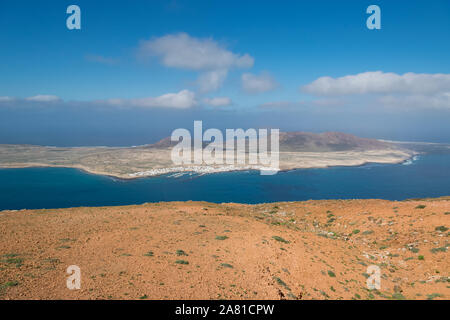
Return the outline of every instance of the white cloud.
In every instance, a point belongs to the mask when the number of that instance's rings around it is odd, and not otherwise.
[[[335,78],[327,77],[322,77],[300,88],[304,92],[319,96],[332,95],[372,94],[395,94],[399,93],[408,94],[418,94],[427,95],[446,92],[450,92],[450,74],[428,74],[406,73],[402,75],[394,73],[386,73],[379,71],[367,72]]]
[[[215,70],[206,72],[201,74],[198,79],[197,83],[201,92],[207,92],[214,91],[221,87],[221,86],[226,78],[227,74],[228,73],[226,69],[222,69],[220,70]]]
[[[111,105],[115,106],[132,107],[155,108],[171,108],[184,109],[194,107],[197,103],[195,97],[195,93],[188,90],[183,90],[177,93],[170,93],[166,94],[156,97],[150,97],[135,99],[111,99],[98,101],[96,102],[102,104],[102,103]]]
[[[249,73],[244,73],[241,78],[242,82],[242,87],[246,92],[251,93],[260,93],[270,91],[277,87],[277,82],[267,73],[261,73],[260,75],[256,75]]]
[[[201,91],[205,92],[217,90],[221,86],[225,79],[230,68],[249,68],[253,66],[255,59],[248,54],[240,54],[234,53],[228,50],[211,38],[198,38],[192,37],[185,33],[177,33],[164,36],[141,42],[138,51],[139,57],[144,57],[155,56],[159,57],[164,66],[202,72],[197,81]]]
[[[57,96],[53,95],[38,95],[30,97],[24,99],[28,101],[39,102],[53,102],[62,100]]]
[[[327,77],[321,77],[310,83],[300,88],[302,92],[321,97],[329,97],[314,104],[320,106],[331,106],[334,99],[338,101],[337,105],[344,105],[340,99],[344,96],[348,99],[346,104],[361,105],[365,105],[371,108],[377,107],[398,108],[413,108],[450,109],[450,74],[421,74],[409,72],[404,74],[388,73],[378,71],[374,72],[367,72],[335,78]]]
[[[197,70],[203,70],[226,69],[233,67],[246,68],[253,66],[254,59],[247,54],[242,55],[236,54],[221,47],[217,42],[210,38],[202,39],[192,37],[185,33],[177,33],[164,36],[150,40],[141,42],[138,53],[142,56],[155,55],[161,58],[163,64],[169,67]]]
[[[207,98],[203,99],[203,102],[208,105],[215,106],[227,106],[232,104],[232,100],[228,97],[216,97],[212,98]]]

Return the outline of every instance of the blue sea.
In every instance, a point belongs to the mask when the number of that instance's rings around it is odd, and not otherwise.
[[[394,200],[402,200],[410,198],[435,197],[450,195],[450,154],[427,154],[418,156],[415,160],[400,164],[369,164],[357,167],[336,167],[321,169],[303,169],[281,172],[272,176],[261,176],[258,171],[230,172],[205,175],[188,174],[178,177],[162,176],[128,180],[122,180],[104,176],[92,175],[76,169],[64,168],[44,168],[0,169],[0,209],[22,209],[55,208],[82,206],[102,206],[140,204],[147,202],[201,200],[219,203],[223,202],[256,203],[282,201],[293,201],[313,199],[335,199],[374,198]]]

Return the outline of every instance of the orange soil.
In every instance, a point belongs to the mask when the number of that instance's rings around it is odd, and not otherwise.
[[[283,299],[446,299],[450,298],[448,248],[450,199],[395,202],[380,200],[340,200],[296,202],[253,205],[231,204],[214,204],[202,202],[180,202],[147,204],[136,206],[9,211],[0,211],[0,299]],[[81,267],[81,290],[69,290],[66,286],[66,269],[70,264]],[[368,265],[378,265],[381,269],[381,289],[368,291],[366,283]],[[180,259],[189,264],[179,264]]]

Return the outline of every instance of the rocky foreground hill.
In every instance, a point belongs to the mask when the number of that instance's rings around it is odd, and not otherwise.
[[[342,200],[291,202],[253,205],[233,204],[216,204],[201,202],[179,202],[146,204],[137,206],[10,211],[0,211],[0,299],[299,299],[450,299],[450,261],[448,257],[450,214],[450,198],[395,202],[380,200]],[[81,290],[69,290],[66,286],[66,270],[71,264],[81,268]],[[368,266],[378,266],[380,270],[380,290],[367,289]]]

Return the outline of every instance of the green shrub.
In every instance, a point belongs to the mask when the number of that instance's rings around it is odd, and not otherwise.
[[[9,287],[13,287],[18,285],[19,284],[18,281],[9,281],[5,283],[1,286],[6,288]]]
[[[274,278],[277,283],[285,288],[290,291],[291,290],[283,280],[282,280],[278,277],[274,277]]]
[[[427,297],[428,300],[432,300],[437,297],[442,297],[442,295],[438,293],[434,293],[432,294],[428,294]]]
[[[214,239],[219,240],[225,240],[229,238],[226,236],[216,236],[216,238]]]
[[[181,251],[180,249],[176,251],[176,254],[179,256],[188,256],[188,254],[182,250]]]
[[[392,297],[393,299],[398,300],[404,300],[406,299],[401,293],[397,292],[393,294]]]
[[[449,229],[448,228],[444,226],[439,226],[435,228],[436,231],[445,232]]]
[[[439,248],[434,248],[430,250],[432,253],[442,252],[446,252],[447,250],[447,248],[445,247],[437,247]]]
[[[277,241],[288,244],[289,243],[291,242],[287,240],[286,240],[281,237],[277,236],[273,236],[272,238]]]

